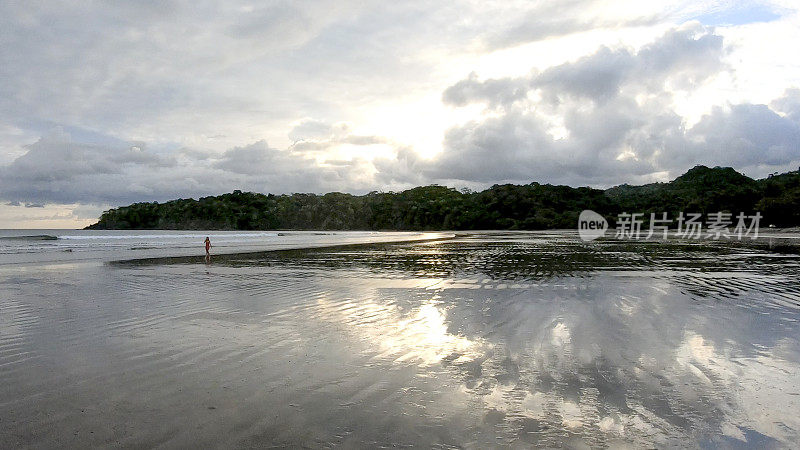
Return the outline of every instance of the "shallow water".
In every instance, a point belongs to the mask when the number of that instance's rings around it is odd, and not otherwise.
[[[568,233],[471,233],[454,239],[219,256],[209,266],[192,257],[152,259],[118,263],[87,262],[3,267],[0,279],[0,441],[12,446],[201,446],[234,447],[297,446],[551,447],[614,447],[792,448],[800,439],[799,257],[714,243],[639,243],[606,241],[584,244]]]
[[[58,263],[68,261],[112,261],[124,259],[198,255],[204,253],[204,239],[209,236],[212,246],[212,255],[283,249],[321,247],[334,245],[376,242],[409,241],[433,239],[453,235],[448,233],[425,232],[323,231],[261,231],[143,230],[0,230],[0,266],[14,264]]]

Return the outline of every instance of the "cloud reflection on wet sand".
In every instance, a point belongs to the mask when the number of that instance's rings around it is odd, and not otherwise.
[[[800,294],[794,283],[800,267],[798,258],[727,248],[672,245],[638,247],[612,241],[587,245],[558,234],[471,235],[450,241],[268,253],[230,257],[208,266],[178,261],[74,267],[67,270],[6,270],[0,280],[3,298],[0,343],[0,418],[11,425],[0,432],[4,442],[21,445],[185,445],[189,443],[224,446],[299,445],[322,447],[333,445],[509,446],[789,446],[800,438],[800,346],[797,338]]]

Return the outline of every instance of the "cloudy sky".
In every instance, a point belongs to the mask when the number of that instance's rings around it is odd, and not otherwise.
[[[755,1],[514,1],[320,1],[224,2],[190,1],[82,2],[0,2],[0,228],[80,227],[92,222],[103,209],[133,202],[214,195],[238,189],[271,193],[392,190],[433,183],[477,189],[504,182],[541,182],[598,187],[672,179],[696,164],[731,166],[755,178],[800,167],[800,60],[795,55],[800,36],[800,7],[795,0]]]

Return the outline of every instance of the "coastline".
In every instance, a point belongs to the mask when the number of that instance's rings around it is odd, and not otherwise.
[[[202,239],[207,235],[216,236],[212,241],[212,256],[282,250],[322,247],[342,245],[439,239],[453,237],[453,233],[429,232],[333,232],[303,231],[274,233],[270,231],[241,232],[173,230],[104,231],[100,232],[77,230],[10,230],[36,240],[33,252],[18,236],[6,236],[7,240],[17,246],[17,251],[10,247],[6,252],[0,251],[0,267],[51,264],[105,262],[156,258],[203,257]],[[56,238],[71,233],[70,239]],[[225,236],[238,236],[232,240],[226,240]],[[175,237],[175,239],[164,239],[164,237]],[[38,236],[48,236],[46,240]]]

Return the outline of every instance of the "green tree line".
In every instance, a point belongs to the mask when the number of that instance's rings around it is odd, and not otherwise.
[[[542,229],[575,228],[579,212],[590,209],[612,219],[622,212],[642,212],[646,220],[650,213],[667,212],[672,219],[681,211],[707,214],[714,212],[748,213],[761,212],[764,224],[783,226],[800,226],[800,170],[754,180],[729,168],[697,166],[671,182],[637,186],[621,185],[606,190],[534,183],[523,185],[495,185],[481,192],[463,191],[436,185],[418,187],[400,192],[372,192],[363,196],[336,192],[321,195],[309,194],[275,195],[236,191],[218,196],[157,202],[136,203],[106,211],[90,229],[197,229],[252,230],[295,229],[302,230],[399,230]]]

